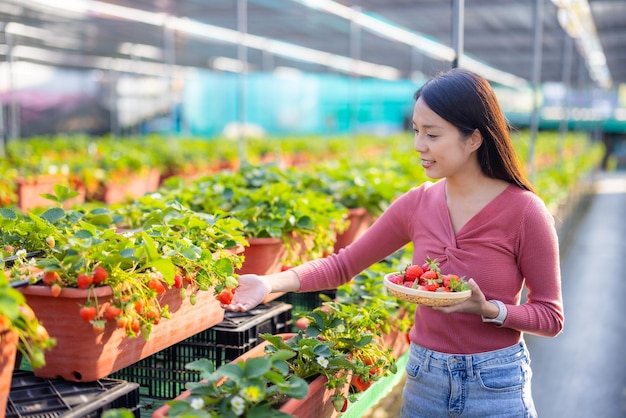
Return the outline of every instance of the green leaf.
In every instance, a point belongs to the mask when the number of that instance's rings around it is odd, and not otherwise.
[[[160,259],[155,259],[151,261],[147,264],[148,267],[152,267],[159,271],[164,276],[165,280],[169,283],[173,283],[174,277],[176,273],[176,269],[173,262],[170,258],[158,258]]]
[[[40,196],[46,199],[57,202],[62,202],[56,195],[48,193],[44,193],[40,194]]]
[[[204,358],[205,359],[200,359],[186,364],[185,369],[194,371],[198,371],[204,373],[210,373],[214,372],[215,368],[214,363],[208,359]]]
[[[113,220],[110,214],[106,213],[103,213],[89,218],[89,222],[95,225],[105,226],[109,225],[113,223]]]
[[[244,376],[250,379],[258,378],[262,376],[271,369],[271,362],[268,358],[264,357],[255,357],[257,358],[252,358],[245,362],[244,369]]]
[[[234,268],[233,264],[231,260],[227,258],[222,258],[217,260],[216,260],[214,264],[213,265],[214,270],[220,274],[222,276],[230,276],[234,274]]]
[[[309,390],[309,386],[307,382],[303,379],[297,376],[293,375],[288,379],[288,386],[284,388],[280,388],[289,396],[298,399],[302,399],[306,397]]]
[[[7,208],[0,208],[0,216],[1,216],[6,219],[10,219],[14,220],[18,219],[16,212],[11,209]]]
[[[89,231],[83,229],[78,231],[74,234],[74,238],[84,240],[90,239],[94,237],[94,235]]]
[[[159,253],[156,245],[154,240],[146,233],[142,231],[141,235],[143,239],[143,246],[148,260],[154,260],[160,258]]]
[[[61,208],[56,207],[54,208],[50,208],[40,215],[41,218],[53,224],[59,220],[65,217],[65,211]]]
[[[220,376],[227,377],[237,381],[242,378],[244,374],[243,367],[240,363],[233,363],[231,362],[220,367],[217,371]]]
[[[288,350],[281,349],[272,354],[271,359],[276,362],[281,361],[285,361],[290,359],[294,357],[296,354],[295,352]]]
[[[135,256],[135,248],[124,248],[120,253],[121,256],[125,258],[131,258]]]

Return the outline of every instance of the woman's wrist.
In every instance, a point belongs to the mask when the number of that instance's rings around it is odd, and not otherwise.
[[[481,317],[488,319],[492,319],[497,317],[499,313],[499,309],[497,305],[491,301],[486,300],[483,304],[481,311]]]
[[[482,316],[482,322],[493,323],[499,326],[503,324],[508,314],[506,305],[502,302],[498,300],[489,300],[487,304],[492,304],[497,310],[497,314],[494,316]],[[491,312],[493,310],[490,308],[487,309]]]
[[[294,292],[300,289],[300,283],[299,278],[295,271],[291,270],[287,270],[282,272],[273,274],[266,276],[267,281],[270,287],[270,293],[285,292]]]

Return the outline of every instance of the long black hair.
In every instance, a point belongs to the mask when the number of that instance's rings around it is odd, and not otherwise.
[[[517,156],[511,139],[509,126],[501,109],[494,91],[488,81],[474,73],[460,68],[455,68],[438,75],[426,82],[414,95],[415,100],[421,98],[428,106],[432,110],[445,120],[457,127],[463,136],[470,136],[477,128],[484,139],[477,152],[477,156],[480,166],[485,175],[512,183],[524,189],[535,192],[533,187],[523,171],[522,166]]]

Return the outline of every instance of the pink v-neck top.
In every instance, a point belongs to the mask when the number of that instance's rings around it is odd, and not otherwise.
[[[465,354],[485,352],[511,346],[520,341],[524,332],[545,336],[555,336],[562,330],[564,322],[561,290],[558,241],[553,218],[538,196],[511,184],[472,218],[455,235],[446,203],[444,179],[435,183],[428,182],[403,194],[384,213],[357,241],[334,255],[302,264],[294,269],[300,280],[300,292],[336,288],[369,267],[412,242],[414,247],[413,263],[422,265],[427,257],[438,260],[443,274],[452,273],[474,279],[488,299],[499,299],[507,306],[508,314],[502,327],[482,322],[480,315],[464,313],[445,314],[423,306],[418,306],[410,336],[412,342],[439,352]],[[528,289],[522,298],[524,284]]]

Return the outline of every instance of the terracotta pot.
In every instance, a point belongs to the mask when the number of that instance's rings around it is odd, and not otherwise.
[[[16,181],[17,186],[18,206],[22,211],[27,211],[36,207],[50,207],[56,203],[43,197],[40,195],[45,193],[54,194],[54,184],[68,184],[68,177],[61,175],[41,175],[32,180],[20,179]],[[77,188],[79,195],[65,203],[63,207],[68,208],[75,204],[83,203],[85,199],[85,191],[83,186]]]
[[[13,371],[16,357],[18,337],[17,333],[6,330],[0,332],[0,418],[4,418],[5,416],[9,393],[10,391]]]
[[[249,274],[249,273],[261,275],[276,273],[281,271],[282,263],[286,250],[282,239],[278,238],[248,238],[249,246],[246,246],[243,251],[244,261],[241,268],[236,270],[236,274]]]
[[[336,390],[328,390],[325,386],[327,379],[321,376],[312,381],[309,385],[308,395],[303,399],[289,399],[279,410],[291,415],[296,418],[334,418],[340,415],[334,408],[332,398]],[[251,358],[260,357],[264,355],[264,347],[269,344],[266,340],[259,344],[237,358],[232,362],[245,361]],[[166,418],[169,411],[169,405],[163,405],[152,414],[152,418]],[[191,391],[187,390],[174,399],[180,400],[184,399],[191,395]],[[285,340],[293,337],[296,333],[284,333],[279,335]],[[344,386],[343,394],[347,397],[350,388],[349,384]]]
[[[198,292],[195,305],[190,304],[189,299],[182,300],[179,295],[179,289],[170,289],[158,297],[160,306],[169,305],[170,319],[163,319],[153,327],[148,340],[140,336],[134,338],[128,337],[123,329],[118,328],[114,322],[108,321],[103,333],[95,334],[90,324],[82,320],[78,313],[78,306],[86,302],[88,293],[96,297],[100,305],[112,299],[112,291],[110,287],[99,287],[92,290],[65,288],[59,297],[52,297],[49,287],[36,285],[20,288],[27,302],[52,337],[56,338],[57,344],[52,350],[46,353],[46,366],[34,371],[36,376],[46,378],[60,377],[73,381],[94,381],[105,377],[146,357],[181,341],[221,322],[224,317],[224,311],[210,290]]]
[[[337,239],[334,248],[336,254],[340,249],[344,248],[353,242],[363,234],[368,229],[374,219],[365,208],[350,208],[348,219],[350,223],[346,231],[337,235]]]
[[[138,174],[127,179],[123,182],[109,183],[105,184],[102,200],[106,203],[118,203],[126,201],[126,200],[140,197],[149,192],[155,191],[158,187],[158,184],[160,180],[160,175],[157,169],[153,169],[143,174]]]
[[[334,409],[333,398],[336,394],[336,390],[330,390],[325,387],[327,380],[325,376],[320,376],[309,384],[309,391],[307,396],[303,399],[289,399],[279,410],[291,415],[296,418],[333,418],[337,417],[341,414]],[[347,397],[350,389],[350,384],[345,384],[343,390],[343,395]]]

